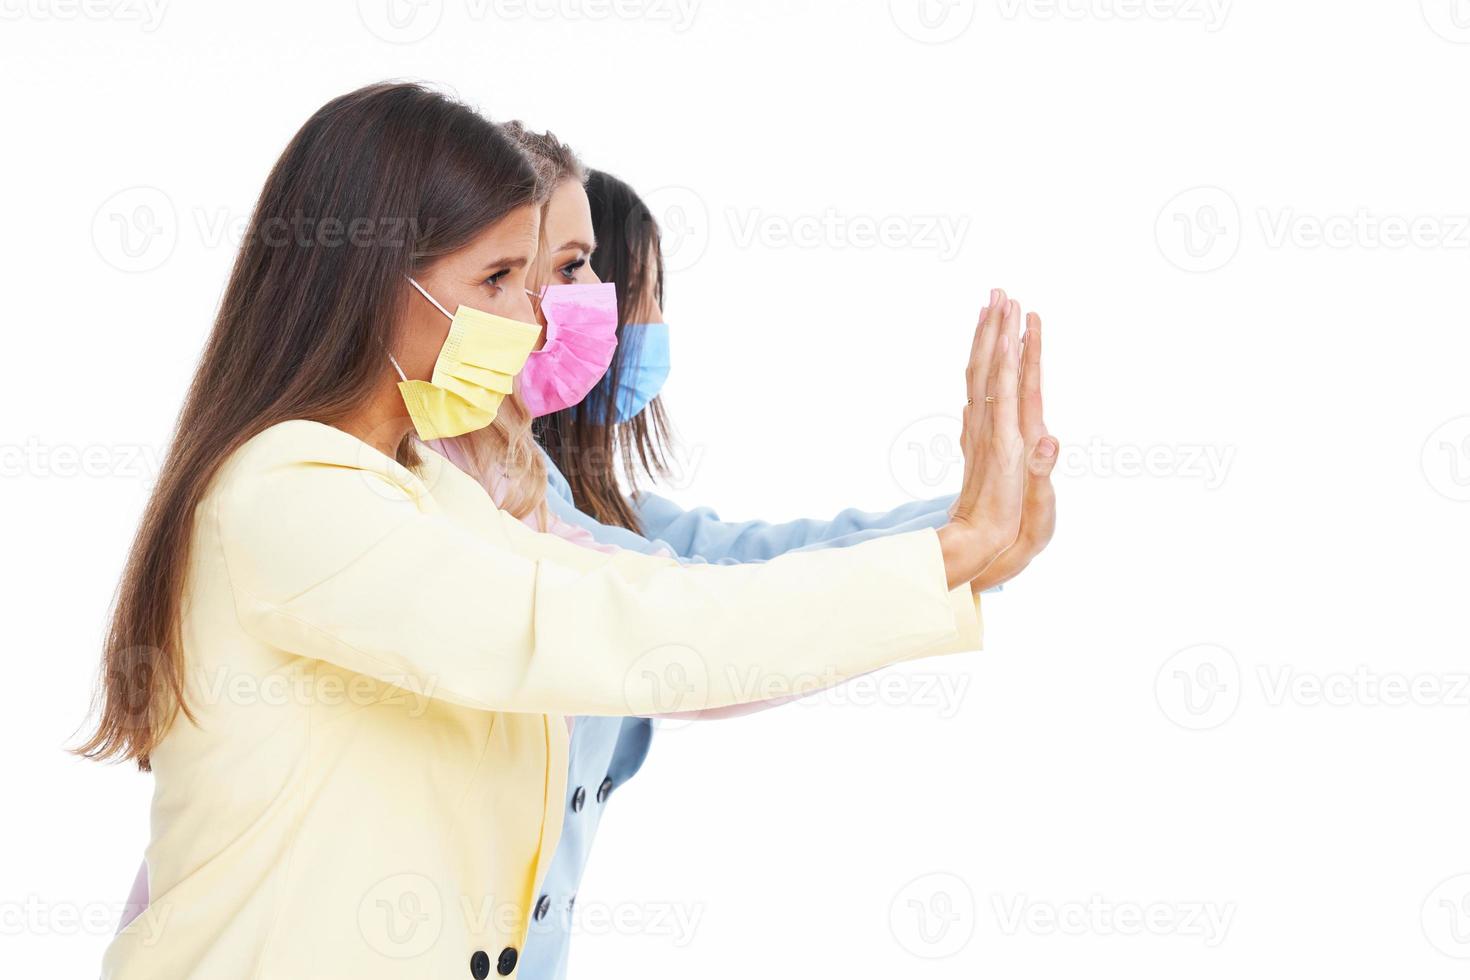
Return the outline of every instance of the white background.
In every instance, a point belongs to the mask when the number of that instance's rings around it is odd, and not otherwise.
[[[750,719],[661,732],[642,775],[616,795],[578,905],[625,923],[588,922],[574,948],[572,976],[1139,977],[1464,976],[1469,941],[1470,873],[1466,596],[1470,514],[1470,226],[1464,93],[1470,89],[1470,5],[1461,0],[1069,0],[940,0],[857,3],[671,2],[380,0],[328,4],[0,0],[3,100],[3,596],[11,687],[0,722],[10,754],[0,865],[0,971],[10,976],[94,976],[145,842],[149,777],[71,759],[62,751],[83,719],[110,594],[256,192],[292,132],[325,100],[370,81],[399,76],[438,82],[497,117],[549,128],[645,193],[671,232],[667,305],[677,362],[666,396],[691,462],[669,493],[733,517],[818,515],[851,504],[880,508],[957,485],[951,437],[971,325],[989,286],[1002,285],[1047,317],[1049,424],[1064,442],[1060,532],[1041,561],[987,605],[987,651],[891,671],[893,689],[860,688]]]

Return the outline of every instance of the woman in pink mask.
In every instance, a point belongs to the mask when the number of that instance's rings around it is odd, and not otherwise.
[[[516,394],[533,420],[577,406],[605,376],[617,347],[618,301],[614,284],[600,282],[587,264],[594,246],[590,229],[590,212],[580,170],[568,148],[549,133],[531,133],[518,121],[500,126],[528,154],[548,195],[542,209],[537,257],[527,275],[527,287],[543,330],[538,345],[515,380]],[[436,440],[429,445],[482,484],[498,505],[503,503],[513,481],[494,431],[483,430],[451,439]],[[616,545],[600,543],[588,529],[554,514],[549,508],[539,508],[522,518],[531,527],[553,533],[586,547],[606,551],[616,550]],[[540,456],[510,459],[539,479],[545,472],[547,459]],[[672,556],[672,549],[652,548],[647,552]]]

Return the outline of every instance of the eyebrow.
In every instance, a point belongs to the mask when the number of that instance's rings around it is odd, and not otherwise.
[[[556,251],[562,251],[574,247],[590,255],[595,251],[596,246],[579,240],[569,240],[561,245]]]
[[[504,257],[488,263],[484,266],[482,271],[489,271],[503,268],[516,269],[524,267],[528,264],[528,259],[524,256],[516,257]]]

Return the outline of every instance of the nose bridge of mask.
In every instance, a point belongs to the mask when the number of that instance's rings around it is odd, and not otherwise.
[[[582,284],[559,284],[546,287],[541,296],[542,311],[547,321],[548,344],[553,335],[566,327],[578,328],[581,333],[591,332],[603,337],[610,336],[612,344],[616,345],[617,315],[616,286],[612,283],[586,283]],[[609,322],[613,325],[610,330],[606,329]]]
[[[459,435],[490,425],[506,395],[512,393],[514,376],[523,368],[540,332],[538,327],[461,305],[452,315],[411,276],[408,282],[452,322],[429,382],[404,380],[398,385],[420,438],[426,441]],[[393,359],[401,378],[404,372]]]

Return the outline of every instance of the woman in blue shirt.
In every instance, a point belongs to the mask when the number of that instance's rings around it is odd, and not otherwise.
[[[828,520],[724,522],[710,508],[683,509],[665,498],[646,492],[622,493],[618,471],[635,487],[640,474],[654,479],[667,473],[670,428],[658,391],[669,371],[668,327],[663,321],[663,266],[657,222],[629,185],[599,170],[586,174],[572,151],[552,136],[511,127],[555,188],[544,213],[544,239],[553,250],[546,263],[553,283],[612,282],[618,287],[619,343],[605,378],[582,403],[538,420],[535,432],[548,457],[548,507],[560,519],[588,530],[599,542],[644,552],[669,551],[688,561],[731,563],[765,560],[792,550],[845,546],[882,535],[942,526],[954,497],[912,502],[881,514],[848,509]],[[578,717],[572,734],[564,830],[536,907],[521,967],[525,980],[565,976],[576,894],[605,804],[612,792],[638,771],[648,751],[654,723],[646,718]],[[1023,540],[994,580],[998,583],[1018,573],[1050,540],[1055,506],[1049,479],[1057,448],[1042,424],[1038,370],[1031,371],[1028,446],[1032,449]],[[1029,361],[1039,370],[1039,321],[1028,320]]]

